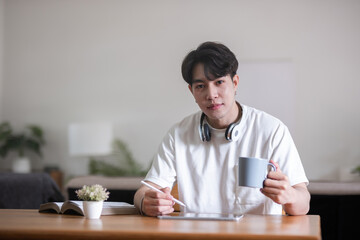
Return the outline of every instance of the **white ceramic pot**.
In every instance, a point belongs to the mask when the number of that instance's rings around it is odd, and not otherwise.
[[[87,219],[98,219],[100,218],[103,206],[103,201],[83,201],[83,206],[84,214]]]
[[[15,173],[30,173],[31,171],[31,167],[30,160],[26,157],[20,157],[16,159],[15,159],[12,165],[12,171]]]

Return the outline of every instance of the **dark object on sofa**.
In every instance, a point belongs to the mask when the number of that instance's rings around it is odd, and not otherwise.
[[[15,173],[0,173],[0,209],[38,209],[41,204],[46,202],[55,201],[64,201],[64,198],[54,180],[46,173],[31,173],[27,174]]]

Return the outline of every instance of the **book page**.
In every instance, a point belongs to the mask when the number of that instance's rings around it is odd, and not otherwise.
[[[130,207],[130,208],[134,206],[125,202],[106,202],[106,200],[103,204],[103,208],[121,207]]]
[[[69,200],[64,203],[61,208],[61,213],[66,214],[71,214],[84,215],[83,210],[83,202],[81,201],[75,201]]]
[[[138,214],[138,212],[136,208],[132,205],[128,203],[124,202],[107,202],[105,201],[103,205],[102,215],[124,214]]]
[[[47,203],[41,204],[39,208],[39,212],[53,212],[60,213],[60,210],[63,204],[63,202],[49,202]]]
[[[53,202],[54,204],[58,206],[59,210],[60,210],[64,202]]]

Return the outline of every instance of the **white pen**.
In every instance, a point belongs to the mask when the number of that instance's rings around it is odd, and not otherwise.
[[[142,184],[158,192],[163,193],[165,192],[163,192],[157,188],[149,184],[144,181],[141,181]],[[180,201],[174,198],[172,200],[176,203],[177,203],[182,206],[185,207],[186,207],[186,205]]]

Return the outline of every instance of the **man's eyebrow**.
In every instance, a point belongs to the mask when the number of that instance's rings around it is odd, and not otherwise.
[[[204,81],[200,79],[194,79],[193,81],[192,79],[192,84],[195,83],[203,83]]]

